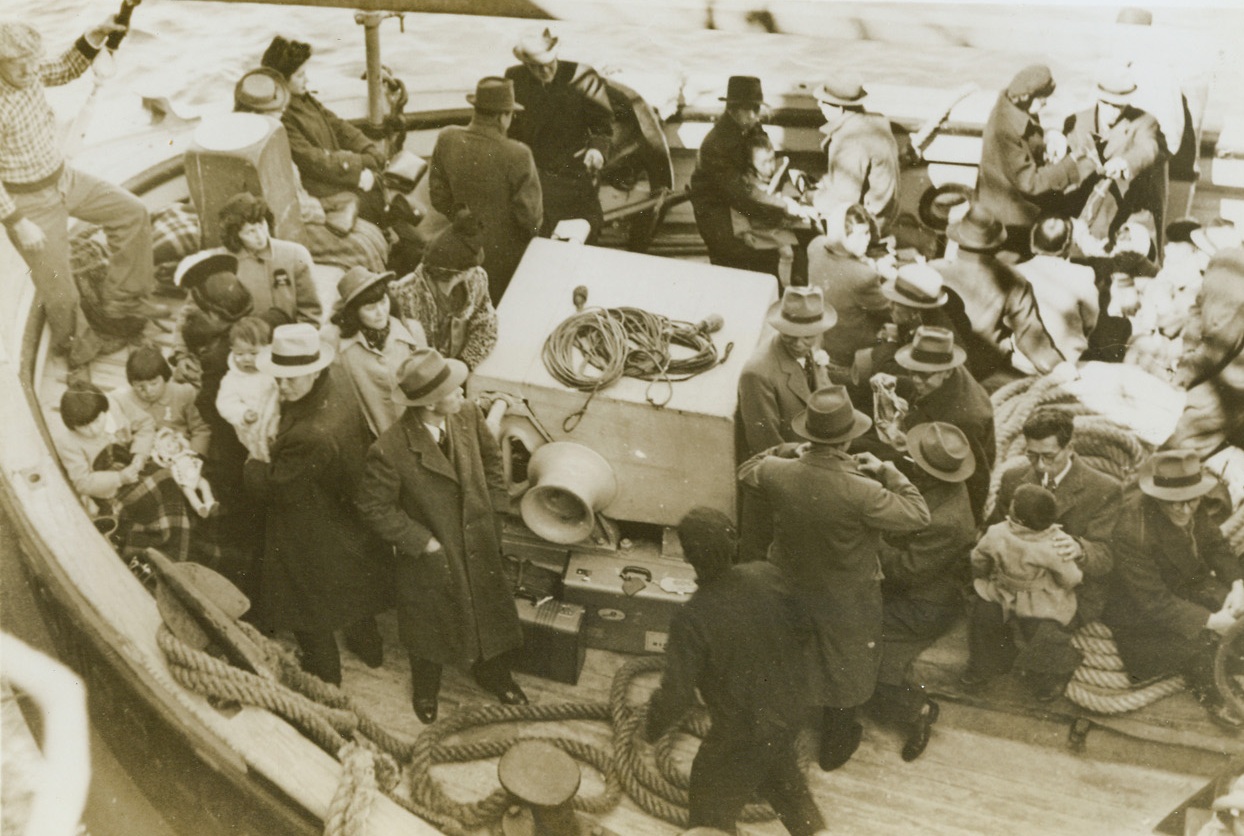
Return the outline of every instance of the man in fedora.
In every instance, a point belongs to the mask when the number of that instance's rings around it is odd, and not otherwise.
[[[836,312],[825,303],[820,288],[791,286],[786,289],[781,300],[770,309],[767,320],[776,333],[758,347],[743,368],[738,383],[737,458],[740,463],[761,452],[781,444],[802,440],[791,428],[791,421],[805,409],[812,391],[828,383],[824,351],[818,351],[821,336],[836,323]],[[772,535],[771,511],[761,497],[745,486],[740,486],[740,556],[743,561],[763,560]]]
[[[938,704],[925,696],[922,686],[911,684],[911,666],[917,655],[951,627],[962,612],[969,553],[976,539],[976,526],[964,483],[976,471],[976,460],[966,435],[951,423],[933,422],[913,426],[908,433],[908,456],[915,466],[909,469],[910,478],[928,505],[931,522],[918,532],[886,534],[879,554],[883,573],[883,634],[882,657],[876,690],[867,707],[878,719],[906,728],[907,734],[901,754],[905,761],[915,760],[926,748],[931,728],[938,715]]]
[[[762,133],[761,114],[764,105],[761,79],[751,76],[731,76],[727,84],[726,109],[702,142],[697,155],[697,163],[690,182],[691,200],[697,227],[708,249],[712,264],[778,275],[778,250],[752,249],[735,236],[731,215],[732,209],[747,217],[757,226],[774,227],[788,219],[808,215],[792,199],[769,193],[748,176],[752,166],[751,148],[757,133]]]
[[[429,192],[434,209],[452,220],[461,205],[467,206],[483,228],[484,263],[494,305],[498,304],[530,240],[540,232],[543,219],[541,182],[530,147],[506,136],[516,111],[523,107],[515,102],[513,81],[497,77],[481,78],[474,93],[466,97],[475,109],[470,125],[444,127],[437,138],[429,168]]]
[[[1015,376],[1010,357],[1013,351],[1021,351],[1040,375],[1050,373],[1064,361],[1044,325],[1030,284],[1014,268],[998,259],[997,253],[1007,239],[1006,227],[987,208],[974,203],[963,219],[948,226],[948,237],[959,245],[955,259],[942,258],[930,263],[942,274],[946,289],[958,297],[953,307],[962,309],[963,322],[955,322],[955,330],[963,337],[969,372],[988,387],[996,388]],[[1063,366],[1058,373],[1067,379],[1075,379],[1074,367]]]
[[[372,668],[383,664],[382,642],[374,616],[389,607],[388,574],[380,558],[384,548],[363,524],[353,500],[371,437],[354,393],[334,360],[334,351],[310,323],[279,325],[256,362],[260,371],[278,378],[281,415],[277,435],[271,444],[269,461],[248,460],[243,468],[247,487],[265,508],[265,546],[259,574],[259,613],[266,626],[276,630],[292,630],[303,652],[302,668],[327,682],[341,684],[342,673],[335,631],[344,628],[347,647]]]
[[[357,498],[358,506],[369,527],[391,547],[394,588],[398,601],[399,636],[410,657],[413,710],[424,725],[436,720],[443,665],[469,665],[476,682],[506,705],[526,704],[527,698],[512,677],[507,652],[522,646],[522,636],[515,605],[503,571],[500,515],[509,507],[499,448],[478,406],[465,399],[462,388],[469,371],[463,362],[442,357],[434,348],[418,348],[400,367],[392,397],[407,410],[371,447]]]
[[[1137,681],[1170,674],[1182,674],[1190,690],[1215,721],[1237,730],[1244,722],[1224,700],[1214,684],[1213,662],[1219,639],[1244,613],[1244,590],[1240,560],[1232,552],[1203,499],[1218,483],[1191,450],[1158,452],[1144,464],[1125,495],[1113,536],[1113,550],[1117,564],[1102,621],[1110,628],[1128,673]]]
[[[894,276],[881,284],[881,294],[889,301],[889,314],[893,327],[883,329],[875,345],[865,352],[856,352],[853,375],[864,382],[878,371],[902,377],[907,372],[893,360],[899,348],[910,343],[919,327],[930,326],[945,328],[954,332],[955,320],[947,310],[950,297],[945,288],[941,274],[927,262],[915,262],[900,266]],[[960,345],[963,339],[956,334],[955,342]],[[960,311],[959,322],[964,319]]]
[[[819,130],[825,135],[821,145],[827,152],[827,170],[815,193],[814,204],[823,216],[836,206],[860,204],[876,219],[881,235],[887,232],[898,211],[899,149],[887,117],[864,110],[869,95],[859,78],[845,74],[818,86],[814,94],[826,122]]]
[[[792,450],[776,448],[790,458],[761,453],[739,467],[739,480],[759,490],[773,510],[775,535],[768,559],[788,574],[804,612],[812,619],[819,655],[820,688],[813,703],[823,707],[819,764],[827,772],[844,764],[858,747],[862,729],[853,712],[873,694],[880,660],[883,615],[878,554],[883,533],[921,530],[931,522],[928,507],[917,489],[893,464],[866,453],[854,456],[847,453],[852,441],[871,428],[871,419],[853,408],[849,394],[843,386],[829,386],[812,393],[806,410],[792,420],[792,432],[811,443]]]
[[[1158,254],[1163,246],[1168,153],[1155,116],[1131,106],[1131,99],[1136,90],[1135,78],[1127,67],[1117,67],[1100,74],[1096,84],[1097,101],[1094,107],[1069,116],[1064,127],[1071,153],[1082,155],[1092,164],[1098,176],[1087,176],[1071,198],[1071,208],[1086,225],[1088,234],[1112,247],[1117,230],[1133,215],[1148,210],[1158,233]]]
[[[1071,415],[1056,409],[1042,408],[1033,412],[1022,426],[1027,464],[1006,470],[1001,477],[992,513],[987,522],[991,525],[1004,519],[1016,489],[1023,484],[1041,485],[1054,494],[1056,502],[1056,520],[1065,536],[1061,538],[1060,549],[1064,556],[1074,558],[1085,577],[1077,592],[1079,622],[1086,623],[1099,619],[1106,595],[1106,581],[1114,565],[1110,545],[1122,497],[1120,484],[1117,480],[1085,463],[1073,450],[1074,424]]]
[[[507,69],[504,76],[514,82],[515,101],[523,107],[516,114],[508,135],[531,148],[540,179],[543,196],[544,221],[541,234],[548,236],[562,219],[585,218],[592,227],[587,242],[592,243],[598,235],[603,219],[596,180],[607,159],[613,130],[613,114],[605,82],[590,65],[559,59],[558,40],[546,27],[541,34],[524,35],[512,51],[521,64]]]
[[[974,517],[979,522],[983,520],[990,479],[990,472],[996,457],[995,425],[992,403],[984,388],[970,375],[964,365],[966,355],[964,349],[955,344],[954,333],[948,329],[934,326],[920,326],[915,331],[912,342],[899,348],[895,355],[895,362],[904,371],[895,390],[909,402],[909,409],[899,422],[899,429],[905,433],[915,426],[935,422],[945,422],[958,428],[967,439],[975,460],[981,465],[967,480],[966,487]]]

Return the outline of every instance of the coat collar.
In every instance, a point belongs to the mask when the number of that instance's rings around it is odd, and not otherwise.
[[[785,374],[787,387],[802,401],[806,402],[811,394],[804,368],[789,353],[780,341],[780,335],[773,335],[772,351],[780,370]]]
[[[1031,113],[1016,106],[1003,91],[999,96],[998,106],[999,119],[1003,126],[1018,135],[1023,136],[1032,125],[1040,130],[1040,123]]]
[[[418,347],[418,343],[403,322],[399,318],[391,316],[389,323],[390,328],[389,339],[404,342],[413,347]],[[339,352],[343,352],[348,348],[354,345],[358,345],[364,350],[381,356],[383,353],[372,348],[367,342],[361,332],[356,332],[353,336],[340,339]]]
[[[828,470],[852,473],[858,473],[858,465],[855,460],[850,454],[830,445],[820,444],[810,444],[800,452],[799,461],[808,465]]]
[[[408,449],[419,457],[420,463],[426,468],[458,482],[458,475],[453,464],[442,451],[418,416],[418,409],[408,408],[400,420],[406,439]],[[444,429],[453,437],[461,428],[450,430],[451,425],[458,425],[458,416],[448,416]]]

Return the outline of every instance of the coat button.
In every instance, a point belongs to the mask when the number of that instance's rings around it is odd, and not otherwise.
[[[867,642],[867,647],[871,649],[876,647],[876,642],[872,641]]]

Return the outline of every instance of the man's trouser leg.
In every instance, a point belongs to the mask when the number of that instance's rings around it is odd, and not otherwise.
[[[73,277],[69,253],[68,232],[69,212],[57,186],[52,186],[35,192],[11,194],[20,213],[43,230],[46,240],[40,252],[31,252],[22,249],[14,232],[9,229],[9,237],[30,268],[38,300],[44,309],[54,349],[67,355],[70,368],[81,366],[93,359],[99,350],[99,341],[87,322],[80,306],[80,297]]]
[[[151,294],[155,287],[151,228],[149,214],[143,203],[128,191],[87,174],[67,167],[61,182],[66,209],[71,216],[102,226],[106,234],[110,256],[107,278],[101,292],[103,314],[111,318],[136,315],[143,299]]]

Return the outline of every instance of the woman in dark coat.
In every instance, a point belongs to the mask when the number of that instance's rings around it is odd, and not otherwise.
[[[506,652],[522,646],[522,636],[514,601],[503,574],[499,514],[509,505],[499,448],[477,406],[465,400],[461,387],[469,372],[464,364],[428,348],[417,350],[400,368],[394,399],[409,408],[371,447],[357,501],[366,523],[393,548],[400,637],[411,657],[414,711],[424,724],[435,720],[442,666],[470,662],[475,680],[504,704],[526,704],[526,697],[511,676]]]
[[[388,577],[380,558],[383,548],[365,529],[352,502],[371,437],[357,402],[339,366],[330,367],[334,354],[312,325],[301,323],[281,326],[274,330],[273,343],[258,358],[259,369],[279,379],[281,414],[277,435],[270,449],[270,462],[247,460],[245,467],[246,486],[266,505],[266,541],[259,582],[262,613],[270,628],[292,630],[303,651],[303,668],[327,682],[341,683],[340,657],[333,631],[345,627],[347,647],[372,668],[383,664],[381,638],[373,615],[387,608]]]

